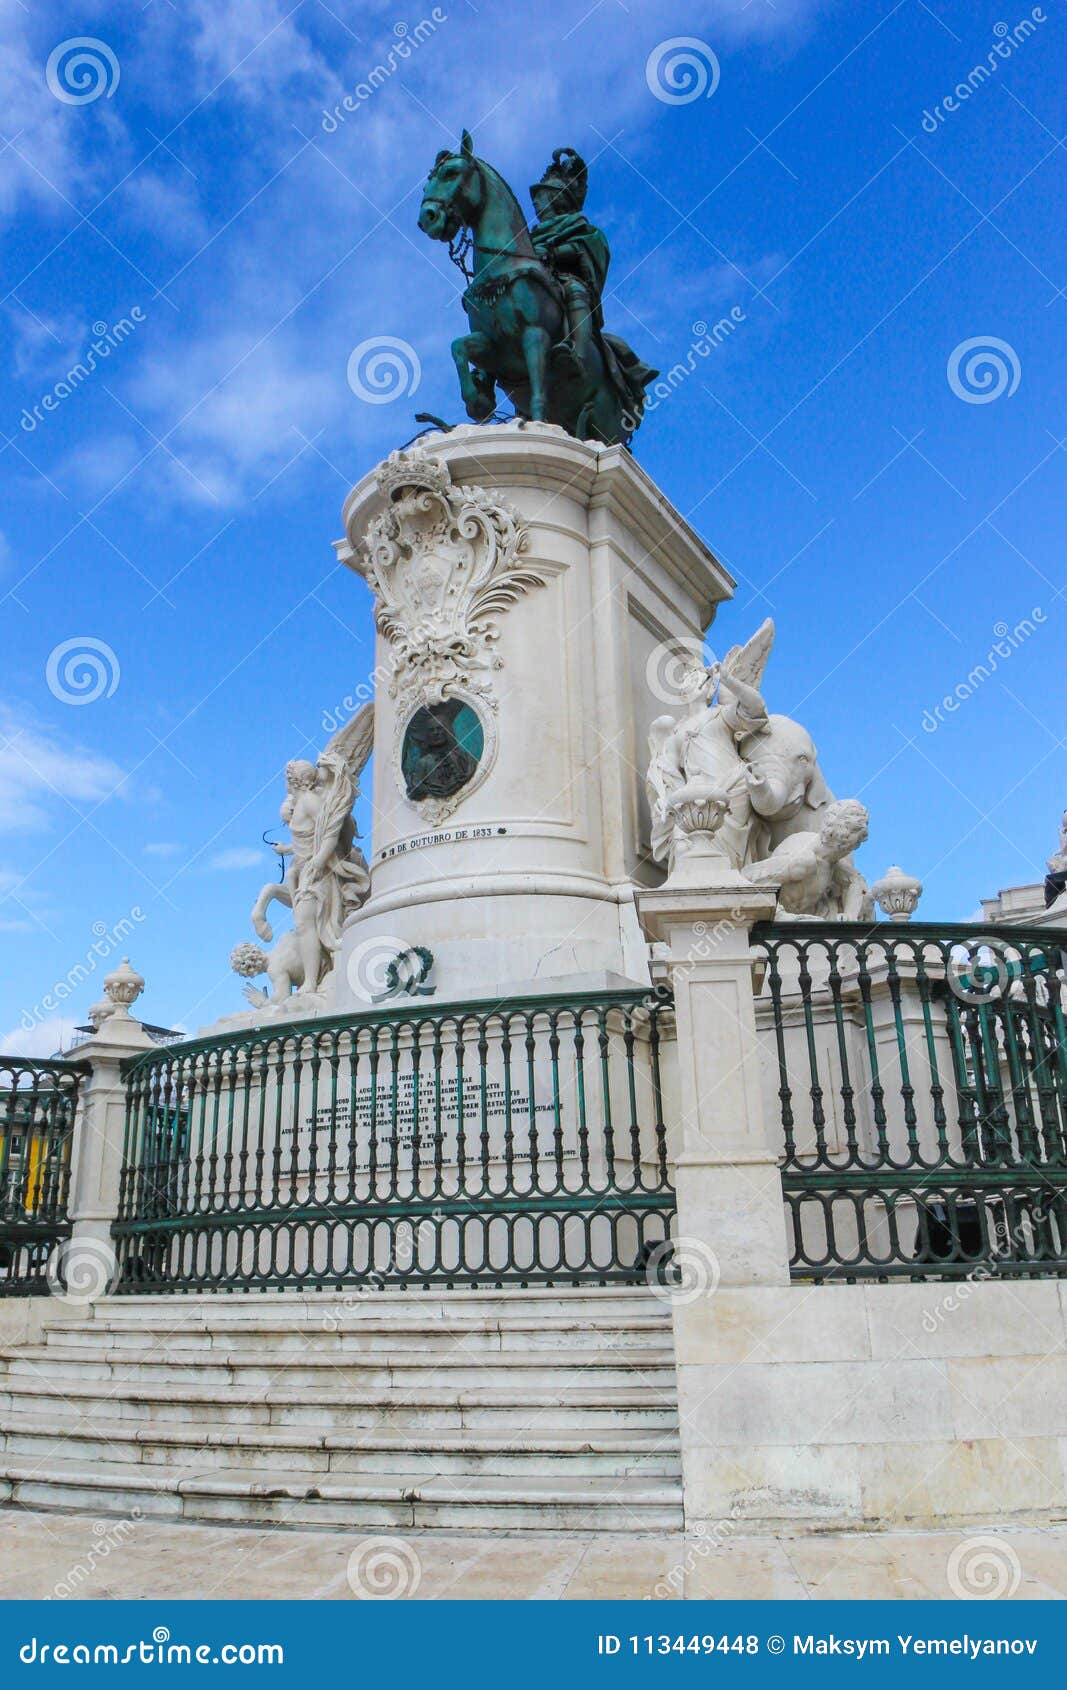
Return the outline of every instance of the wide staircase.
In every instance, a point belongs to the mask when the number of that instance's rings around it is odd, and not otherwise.
[[[291,1526],[613,1531],[674,1530],[683,1525],[676,1382],[669,1308],[645,1288],[426,1292],[396,1290],[343,1296],[284,1294],[112,1297],[83,1310],[49,1309],[38,1342],[0,1349],[0,1493],[8,1505],[112,1515]]]

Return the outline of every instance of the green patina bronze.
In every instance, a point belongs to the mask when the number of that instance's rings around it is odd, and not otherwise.
[[[450,797],[463,788],[475,774],[484,746],[483,730],[477,716],[470,706],[457,699],[447,699],[440,703],[422,707],[414,713],[404,735],[401,756],[401,764],[407,796],[415,800]]]
[[[419,227],[432,238],[445,241],[470,280],[463,298],[471,332],[451,344],[467,412],[474,421],[485,421],[495,410],[497,386],[503,388],[522,417],[559,424],[578,438],[628,444],[641,419],[646,388],[659,373],[642,362],[623,339],[603,332],[602,297],[611,255],[604,234],[583,213],[588,174],[583,160],[571,149],[557,149],[543,177],[530,191],[538,220],[531,230],[516,197],[496,170],[475,155],[470,135],[464,131],[460,152],[440,152],[429,177],[419,213]],[[473,267],[466,272],[466,253],[470,253]]]

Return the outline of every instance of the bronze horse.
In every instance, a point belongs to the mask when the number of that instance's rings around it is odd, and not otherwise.
[[[441,151],[427,181],[418,218],[419,228],[432,238],[453,244],[462,230],[469,230],[473,249],[473,272],[463,299],[471,332],[452,341],[452,351],[468,416],[483,422],[495,411],[497,383],[505,390],[521,417],[556,423],[578,438],[627,443],[640,420],[644,386],[655,376],[618,337],[587,336],[584,356],[579,359],[566,337],[566,317],[561,286],[534,246],[526,219],[512,190],[495,169],[475,155],[470,134],[464,130],[460,152]]]

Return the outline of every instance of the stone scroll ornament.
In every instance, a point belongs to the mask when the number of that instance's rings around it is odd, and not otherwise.
[[[371,522],[361,549],[362,573],[376,596],[376,623],[389,645],[391,666],[386,685],[395,705],[394,766],[398,783],[429,824],[441,823],[486,778],[495,757],[498,702],[493,679],[503,664],[497,649],[500,617],[528,592],[545,584],[543,573],[521,561],[528,534],[513,510],[482,488],[453,484],[448,467],[417,449],[393,453],[378,471],[378,486],[386,501],[385,510]]]

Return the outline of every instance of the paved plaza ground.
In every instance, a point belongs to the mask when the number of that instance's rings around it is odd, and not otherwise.
[[[747,1537],[736,1534],[721,1543],[675,1535],[559,1534],[493,1534],[314,1532],[93,1519],[89,1516],[9,1510],[0,1514],[0,1598],[82,1599],[356,1599],[348,1572],[355,1558],[366,1566],[375,1558],[386,1583],[391,1567],[415,1599],[642,1599],[682,1594],[697,1599],[951,1598],[950,1565],[955,1551],[965,1544],[964,1573],[979,1590],[1000,1590],[1021,1600],[1067,1598],[1067,1526],[997,1531],[838,1533]]]

